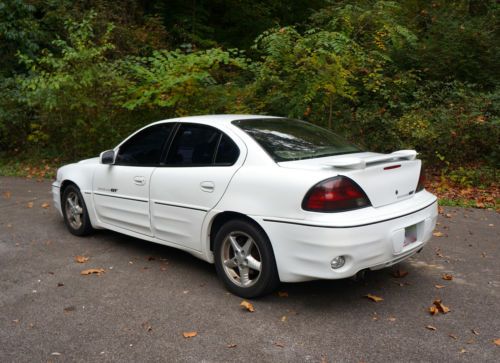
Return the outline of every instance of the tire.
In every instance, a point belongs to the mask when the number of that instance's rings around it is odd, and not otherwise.
[[[214,246],[215,260],[215,266],[218,275],[229,291],[244,298],[255,298],[269,293],[275,290],[279,283],[279,279],[273,251],[269,240],[264,232],[253,224],[243,220],[232,220],[223,225],[216,234]]]
[[[61,207],[63,214],[65,224],[71,234],[78,236],[83,236],[91,234],[94,230],[92,227],[84,200],[80,191],[75,185],[70,185],[65,188],[61,201]]]

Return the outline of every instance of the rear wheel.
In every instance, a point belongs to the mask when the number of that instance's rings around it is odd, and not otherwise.
[[[65,188],[62,199],[62,209],[65,223],[69,231],[73,234],[79,236],[89,235],[93,230],[84,200],[78,188],[74,185],[70,185]]]
[[[226,223],[218,232],[215,238],[215,243],[214,248],[216,269],[219,276],[230,291],[237,295],[247,298],[257,297],[268,293],[274,290],[279,283],[279,279],[273,251],[269,240],[263,231],[249,222],[242,220],[234,220]]]

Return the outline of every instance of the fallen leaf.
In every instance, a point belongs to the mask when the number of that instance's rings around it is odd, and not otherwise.
[[[278,347],[283,348],[284,346],[284,344],[279,342],[274,342],[273,344]]]
[[[383,301],[383,298],[380,297],[372,294],[368,294],[364,296],[371,300],[375,302],[378,302]]]
[[[162,271],[166,271],[168,269],[165,267],[160,267],[161,272]]]
[[[191,331],[193,332],[183,332],[184,339],[185,338],[190,338],[195,337],[197,336],[197,332],[195,331]]]
[[[290,296],[288,294],[288,292],[284,291],[279,291],[278,294],[279,297],[286,297]]]
[[[497,338],[493,340],[494,344],[498,346],[500,346],[500,338]]]
[[[479,335],[478,331],[474,330],[476,329],[471,329],[471,332],[475,335]]]
[[[446,306],[444,305],[440,299],[438,299],[433,302],[436,307],[439,311],[440,312],[444,314],[448,313],[451,310]]]
[[[28,202],[27,204],[27,208],[33,208],[33,202]]]
[[[61,287],[65,285],[64,284],[59,282],[58,284],[57,282],[57,287]]]
[[[447,218],[451,218],[452,216],[450,213],[446,213],[445,216]]]
[[[427,325],[426,328],[426,329],[434,331],[436,330],[436,327],[435,327],[431,325]]]
[[[6,199],[10,199],[11,197],[11,192],[9,191],[5,191],[7,192],[3,192],[3,197]]]
[[[430,306],[428,310],[431,315],[436,315],[438,313],[438,309],[434,306]]]
[[[281,321],[284,322],[286,322],[287,318],[287,316],[285,315],[281,317]]]
[[[88,275],[93,274],[102,275],[100,274],[105,273],[105,270],[101,268],[97,269],[90,269],[84,270],[79,273],[82,275]]]
[[[61,356],[61,353],[57,352],[54,352],[50,354],[53,356]]]
[[[88,257],[84,256],[76,255],[78,256],[75,256],[74,260],[78,263],[84,263],[88,261],[89,259]]]
[[[76,310],[76,307],[74,306],[67,306],[69,307],[65,307],[64,310],[65,313],[71,312]]]
[[[456,335],[451,334],[448,335],[448,336],[455,340],[459,339],[455,336]]]
[[[247,311],[252,312],[256,311],[255,310],[253,305],[249,302],[245,300],[243,300],[240,304],[240,306],[244,307]]]
[[[45,202],[46,203],[41,204],[41,207],[45,209],[47,209],[49,207],[49,203]]]
[[[463,348],[461,348],[459,352],[462,354],[467,352],[467,350]]]
[[[396,278],[402,278],[408,275],[408,271],[400,270],[402,269],[397,269],[392,272],[392,276]]]
[[[13,319],[12,322],[16,324],[20,323],[19,322],[19,319]]]
[[[151,261],[156,260],[154,259],[156,258],[151,256],[146,259],[149,261]]]
[[[439,232],[435,232],[434,231],[433,236],[438,237],[442,237],[444,234],[442,232],[438,231]]]
[[[396,321],[396,318],[391,316],[391,317],[388,318],[388,320],[392,322]]]
[[[148,332],[152,331],[152,327],[149,322],[145,321],[147,322],[142,323],[142,327]]]
[[[233,348],[237,347],[237,344],[229,344],[228,343],[227,348]]]
[[[442,279],[445,280],[449,280],[447,281],[453,280],[453,276],[450,274],[445,273],[445,274],[442,275]]]

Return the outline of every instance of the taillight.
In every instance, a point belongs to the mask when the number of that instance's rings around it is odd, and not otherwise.
[[[311,188],[306,195],[302,203],[303,210],[318,212],[337,212],[344,211],[366,207],[372,205],[363,190],[352,180],[343,176],[339,176],[322,181]]]
[[[425,179],[425,171],[423,166],[422,164],[420,173],[416,190],[416,192],[422,191],[424,189]]]

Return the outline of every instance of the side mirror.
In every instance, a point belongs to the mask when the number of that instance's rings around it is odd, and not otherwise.
[[[115,151],[113,150],[109,150],[102,152],[100,155],[100,163],[102,164],[106,164],[110,165],[114,164],[115,160]]]

